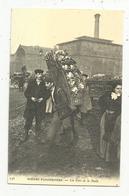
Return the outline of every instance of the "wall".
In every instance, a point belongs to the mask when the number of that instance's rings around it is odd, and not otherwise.
[[[47,69],[47,67],[45,59],[41,56],[37,54],[25,53],[25,51],[21,48],[19,48],[15,54],[16,55],[10,55],[10,72],[11,76],[14,72],[21,72],[21,69],[23,65],[26,65],[27,69],[27,71],[33,72],[34,70],[39,68],[44,70],[45,72]]]
[[[84,40],[76,40],[76,41],[65,43],[59,45],[60,49],[66,49],[71,56],[75,59],[80,69],[85,72],[89,74],[89,75],[93,75],[99,73],[111,74],[116,75],[121,75],[122,69],[122,46],[120,45],[104,43],[90,41]]]
[[[41,57],[37,55],[28,54],[27,56],[26,54],[26,58],[25,63],[27,67],[27,70],[30,71],[34,71],[34,70],[39,68],[45,70],[46,72],[47,68],[46,61]]]

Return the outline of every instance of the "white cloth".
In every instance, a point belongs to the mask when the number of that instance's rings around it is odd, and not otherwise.
[[[118,94],[117,94],[113,92],[111,94],[111,99],[115,100],[122,95]]]
[[[53,109],[54,98],[54,94],[55,88],[54,86],[51,90],[51,96],[47,99],[46,104],[46,111],[44,112],[48,113],[52,113]]]

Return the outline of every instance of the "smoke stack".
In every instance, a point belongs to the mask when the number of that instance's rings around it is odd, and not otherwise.
[[[95,14],[95,23],[94,36],[95,38],[99,38],[99,22],[100,14]]]

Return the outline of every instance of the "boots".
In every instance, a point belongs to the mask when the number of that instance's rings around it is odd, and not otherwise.
[[[27,130],[25,129],[24,137],[21,139],[21,143],[23,143],[27,141],[29,137],[29,130]]]

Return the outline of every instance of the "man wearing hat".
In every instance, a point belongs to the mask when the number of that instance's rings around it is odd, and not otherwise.
[[[36,69],[35,72],[35,78],[29,82],[27,87],[24,93],[25,96],[27,100],[26,109],[25,107],[24,117],[26,121],[25,124],[24,128],[25,130],[25,136],[24,141],[28,139],[28,133],[31,128],[34,117],[36,122],[35,128],[36,134],[38,137],[40,130],[41,126],[41,122],[43,118],[43,116],[45,112],[45,107],[47,98],[51,95],[50,94],[49,90],[46,89],[45,84],[43,80],[43,70],[39,69]]]

